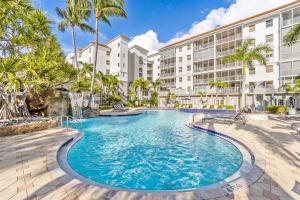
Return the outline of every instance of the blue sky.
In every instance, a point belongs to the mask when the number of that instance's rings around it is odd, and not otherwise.
[[[111,27],[104,24],[100,24],[100,33],[101,43],[104,43],[119,34],[125,35],[132,39],[134,44],[138,44],[150,50],[155,49],[163,45],[167,42],[171,42],[196,34],[206,31],[213,28],[218,25],[223,25],[237,20],[292,1],[292,0],[238,0],[125,0],[126,4],[125,10],[127,11],[128,19],[116,18],[111,18]],[[46,12],[49,18],[54,21],[60,20],[55,12],[55,7],[59,7],[64,8],[65,4],[65,0],[33,0],[35,6]],[[62,33],[58,31],[56,25],[52,25],[52,31],[57,37],[59,42],[66,53],[70,52],[71,48],[71,35],[69,31]],[[94,40],[94,35],[77,30],[77,46],[82,47],[90,42]],[[95,22],[92,15],[88,23],[94,27]]]

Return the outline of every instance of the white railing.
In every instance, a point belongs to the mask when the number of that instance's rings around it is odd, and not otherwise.
[[[78,119],[71,116],[62,115],[60,121],[61,128],[62,127],[69,129],[70,128],[69,123],[70,119],[71,120],[76,123],[76,124],[75,128],[79,131],[82,131],[82,119]],[[64,126],[64,121],[66,121],[66,126]]]

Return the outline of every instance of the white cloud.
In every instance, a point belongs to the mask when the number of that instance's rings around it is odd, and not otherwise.
[[[138,45],[150,51],[154,50],[158,48],[162,47],[163,43],[160,43],[157,36],[157,33],[152,30],[148,30],[146,33],[139,35],[133,37],[129,44],[129,47],[136,45]]]
[[[204,20],[197,22],[193,23],[188,31],[181,31],[176,33],[173,38],[166,42],[167,43],[162,43],[158,41],[157,33],[152,30],[140,35],[134,37],[131,43],[137,44],[147,49],[152,50],[161,47],[162,45],[171,43],[211,30],[218,26],[222,26],[254,15],[271,9],[288,3],[295,0],[236,0],[227,8],[222,7],[220,8],[214,9],[208,14]]]

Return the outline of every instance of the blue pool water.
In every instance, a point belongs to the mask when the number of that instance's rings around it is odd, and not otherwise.
[[[79,174],[97,183],[118,188],[140,190],[180,190],[196,188],[212,184],[221,181],[230,176],[238,170],[242,161],[242,156],[239,150],[231,143],[217,136],[196,130],[191,129],[185,126],[189,114],[175,111],[149,111],[142,115],[123,117],[101,117],[83,120],[83,128],[84,136],[80,141],[73,145],[68,153],[68,162],[72,169]]]

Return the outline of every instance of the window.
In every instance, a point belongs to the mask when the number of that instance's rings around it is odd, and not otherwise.
[[[181,57],[179,57],[179,62],[182,62],[183,58]]]
[[[106,60],[106,65],[110,65],[110,60]]]
[[[191,55],[188,55],[187,58],[187,60],[191,60]]]
[[[272,58],[273,56],[273,50],[272,50],[268,52],[267,51],[266,57],[268,58]]]
[[[187,67],[187,71],[191,71],[191,65],[188,65]]]
[[[118,53],[118,57],[120,57],[120,53]]]
[[[107,51],[106,54],[108,56],[110,56],[110,51]]]
[[[110,72],[110,70],[108,69],[106,69],[106,74],[109,74]]]
[[[189,45],[191,44],[187,45],[187,50],[191,50],[191,45]]]
[[[179,77],[179,82],[182,82],[182,77]]]
[[[118,47],[120,47],[120,43],[118,43]]]
[[[271,79],[270,81],[266,81],[265,83],[265,87],[268,88],[273,88],[273,81]]]
[[[182,72],[182,67],[179,67],[179,72]]]
[[[91,58],[89,58],[89,62],[91,63]]]
[[[287,26],[291,24],[292,22],[292,11],[288,11],[282,14],[282,26]]]
[[[188,76],[187,80],[188,78],[188,81],[191,81],[191,76]]]
[[[182,52],[182,47],[179,47],[179,52]]]
[[[188,85],[187,89],[190,93],[191,90],[191,87],[189,86]]]
[[[300,7],[299,7],[293,10],[293,22],[294,24],[300,22]]]
[[[251,75],[255,74],[255,68],[254,67],[250,69],[249,70],[249,74]]]
[[[273,25],[273,19],[269,19],[271,20],[267,20],[266,23],[266,28],[272,27]]]
[[[269,34],[271,35],[266,35],[266,42],[269,43],[273,42],[273,34]]]
[[[83,57],[82,56],[82,53],[79,53],[79,58]]]
[[[91,53],[91,48],[89,48],[89,53]]]
[[[272,73],[273,71],[273,65],[270,65],[266,66],[266,73]]]
[[[255,30],[255,24],[251,25],[249,27],[249,32],[254,32]]]
[[[120,63],[117,63],[117,66],[120,66]]]

